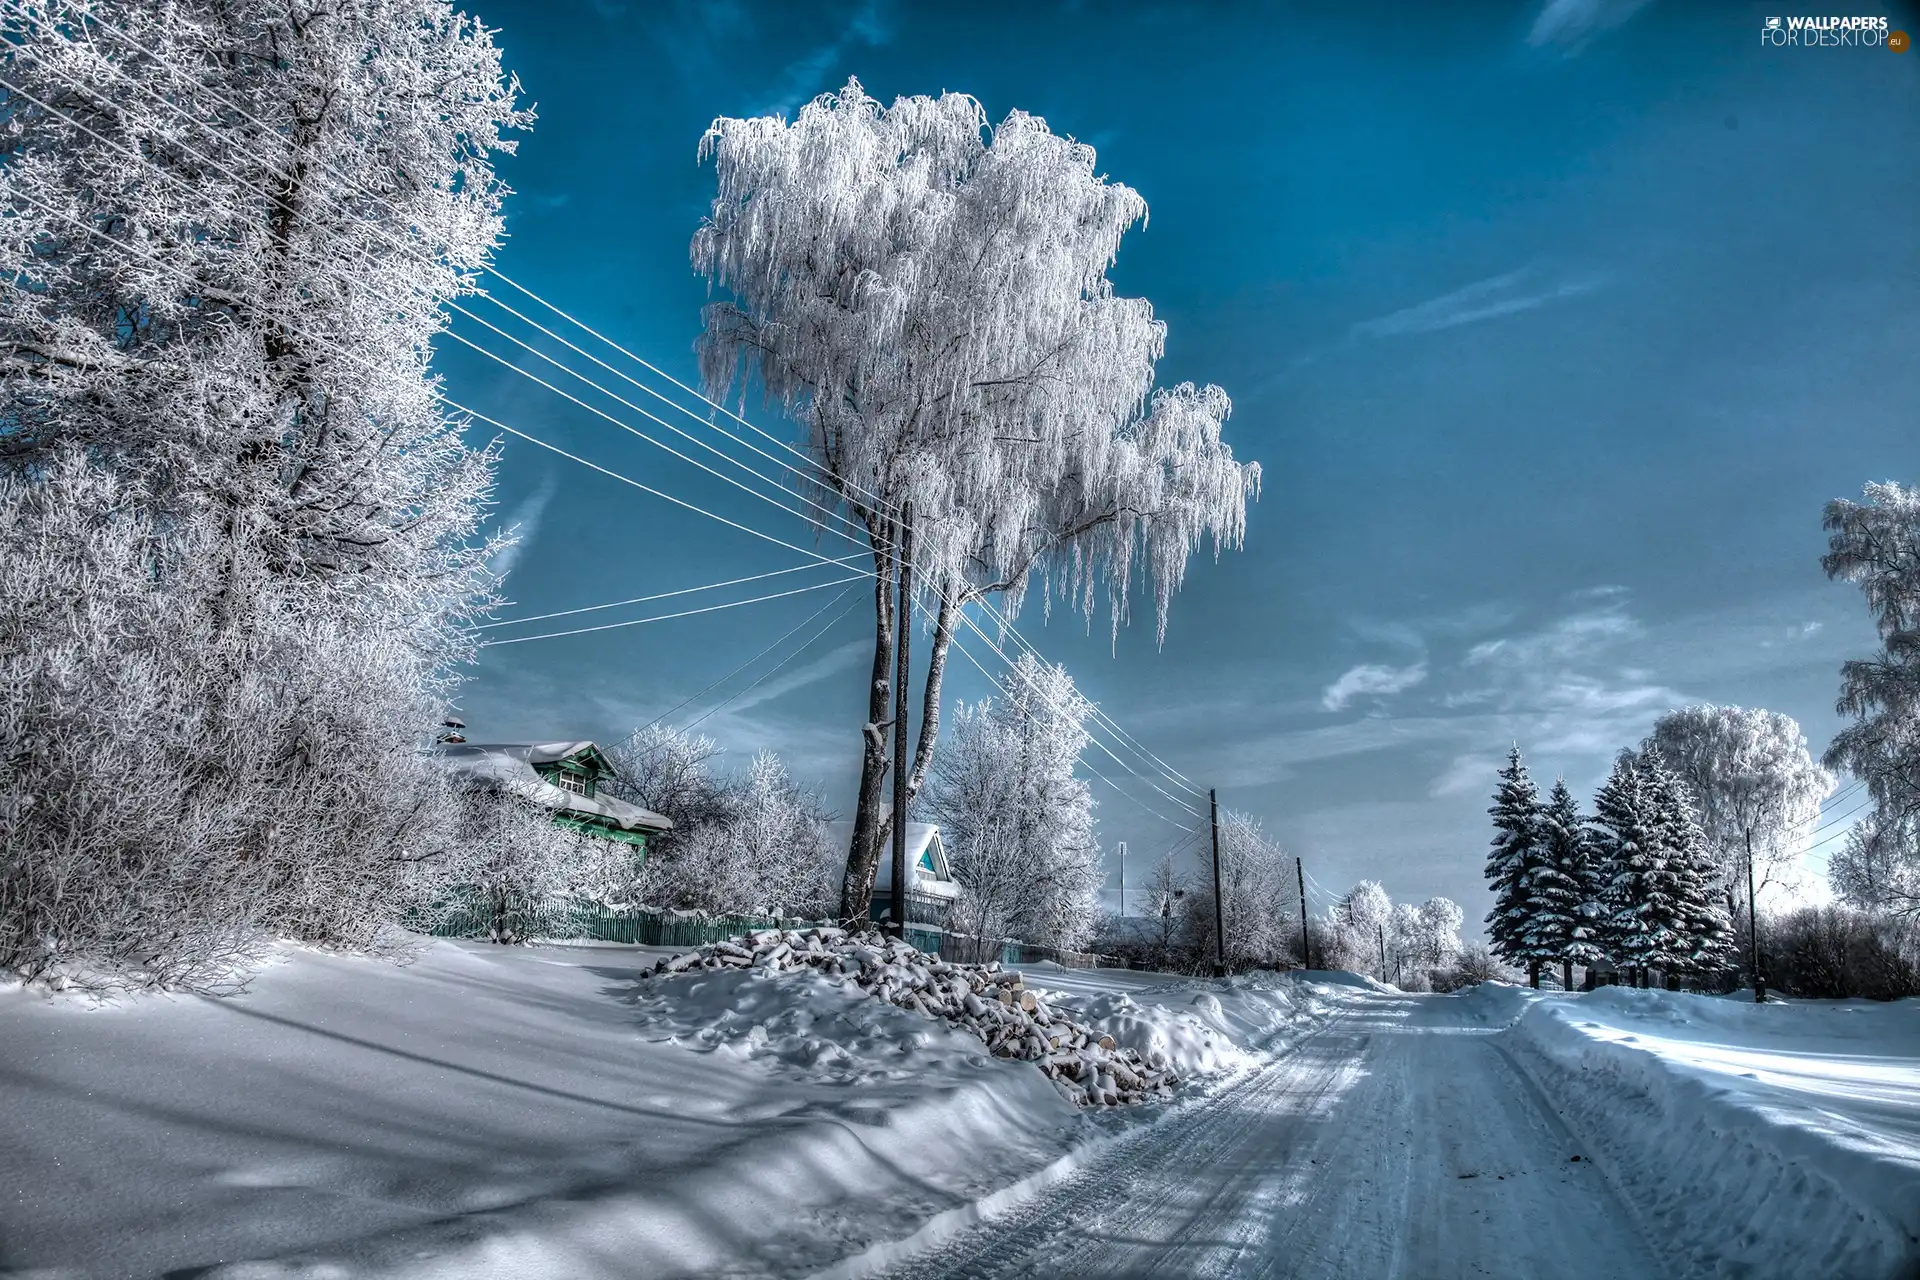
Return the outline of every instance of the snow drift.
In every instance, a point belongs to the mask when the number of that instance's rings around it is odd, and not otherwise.
[[[663,980],[650,975],[662,952],[621,946],[511,947],[436,940],[408,967],[290,947],[243,994],[223,1000],[141,998],[99,1007],[13,988],[0,994],[0,1269],[55,1275],[378,1276],[648,1277],[808,1274],[1036,1186],[1110,1140],[1183,1106],[1077,1109],[1033,1063],[996,1058],[976,1034],[811,972],[773,974],[731,967]],[[1213,985],[1136,972],[1038,968],[1027,971],[1036,1007],[1125,992],[1110,1029],[1069,1010],[1068,1019],[1147,1057],[1131,1034],[1160,1030],[1182,1081],[1238,1061],[1234,1037],[1260,1035],[1273,1044],[1320,1003],[1274,976]],[[1198,997],[1216,994],[1218,1018]]]

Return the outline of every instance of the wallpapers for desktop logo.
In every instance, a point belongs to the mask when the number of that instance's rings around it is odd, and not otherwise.
[[[1894,52],[1905,52],[1910,43],[1907,33],[1890,29],[1889,20],[1884,16],[1770,16],[1765,19],[1762,30],[1762,45],[1768,47],[1827,47],[1886,48]]]

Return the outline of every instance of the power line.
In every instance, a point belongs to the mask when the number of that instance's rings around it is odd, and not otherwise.
[[[829,558],[703,508],[582,457],[460,403],[436,388],[428,387],[428,393],[439,402],[461,414],[673,504],[773,544],[825,563],[832,563]],[[15,191],[12,195],[68,223],[122,251],[141,258],[190,287],[198,287],[198,282],[184,272],[133,246],[112,238],[97,228],[22,191]],[[406,383],[407,379],[396,371],[383,368],[345,348],[321,338],[282,318],[275,322],[321,348],[331,350],[378,374]]]
[[[850,486],[872,500],[877,510],[887,510],[890,503],[850,478],[837,476],[832,470],[809,455],[774,436],[718,402],[714,401],[651,364],[484,261],[480,268],[632,361],[743,425],[784,450],[800,461],[820,471],[835,485]],[[232,110],[236,115],[268,133],[278,132],[219,91],[203,83],[184,78],[171,61],[135,39],[124,30],[101,18],[89,8],[85,17],[97,26],[112,33],[127,47],[146,54],[177,80],[193,85],[195,90]],[[113,63],[108,61],[114,74],[157,100],[202,130],[210,131],[209,125]],[[322,160],[322,167],[352,190],[385,204],[390,213],[396,212],[390,200],[360,183],[328,161]],[[631,382],[706,425],[743,444],[747,443],[654,389],[645,386],[624,374],[620,374]],[[564,343],[562,339],[482,290],[477,293],[502,309]],[[390,244],[418,260],[426,260],[427,256],[417,249],[398,240],[376,226],[375,230]],[[31,26],[36,20],[32,14],[14,0],[0,0]],[[618,373],[591,355],[587,357]],[[266,163],[256,154],[253,159]]]
[[[737,601],[733,601],[680,612],[535,635],[481,641],[481,647],[494,647],[555,638],[560,638],[629,627],[699,615],[825,589],[834,586],[862,580],[866,575],[854,575],[848,577]]]
[[[1148,813],[1180,831],[1192,833],[1196,830],[1186,826],[1166,816],[1120,786],[1095,768],[1083,757],[1078,763],[1106,785]],[[953,647],[978,669],[985,678],[1004,689],[1004,684],[984,667],[965,646],[957,634],[953,638]],[[1057,715],[1065,715],[1063,711],[1048,700],[1048,705]],[[1103,745],[1090,734],[1088,740],[1096,745]],[[1028,680],[1028,684],[1037,693],[1042,692]],[[1013,668],[1014,674],[1019,674],[1017,668]]]
[[[823,627],[761,676],[686,725],[682,731],[688,732],[776,674],[852,612],[854,604],[850,604]],[[831,603],[836,603],[845,596],[844,592]]]
[[[1052,702],[1020,669],[972,618],[968,616],[963,608],[957,612],[958,619],[972,630],[980,640],[1031,688],[1042,697],[1057,714],[1065,715],[1063,710]],[[1151,779],[1135,774],[1144,782],[1172,803],[1198,819],[1204,816],[1200,812],[1158,786]],[[1111,750],[1097,735],[1089,733],[1089,740],[1123,768],[1127,767],[1126,762]]]
[[[495,621],[476,625],[472,630],[481,630],[516,625],[643,603],[722,588],[799,572],[815,570],[823,566],[811,563],[729,580],[650,595],[511,619]],[[831,563],[842,567],[862,557],[850,556]]]
[[[1130,745],[1133,751],[1158,767],[1158,771],[1174,785],[1187,790],[1197,798],[1205,794],[1126,731],[1096,704],[1094,714],[1123,745]],[[1040,661],[1046,661],[1036,647],[1023,635],[1009,618],[998,610],[989,600],[982,597],[977,602],[1020,647]],[[1130,765],[1129,772],[1135,772]]]
[[[860,538],[819,521],[685,454],[476,343],[450,327],[443,330],[447,336],[521,376],[673,456],[789,514],[800,516],[825,531],[859,544]],[[192,191],[194,185],[130,148],[108,138],[26,90],[0,80],[5,87],[122,154],[146,166],[169,181]],[[471,318],[661,426],[692,441],[691,436],[512,335],[485,321],[452,299],[446,299],[447,307]],[[312,216],[301,213],[267,191],[239,177],[233,171],[190,145],[179,143],[182,150],[232,178],[241,187],[280,205],[297,219],[313,224]],[[759,473],[745,463],[704,442],[693,441],[762,481],[836,518],[849,522],[847,518]],[[55,75],[54,79],[73,88],[83,88]],[[400,306],[393,298],[376,294],[391,305]],[[336,276],[343,283],[354,284],[350,277]]]
[[[814,621],[845,596],[844,591],[841,596],[830,601],[766,647],[729,672],[646,724],[636,728],[614,745],[629,741],[657,725],[733,678],[782,645],[795,634]]]

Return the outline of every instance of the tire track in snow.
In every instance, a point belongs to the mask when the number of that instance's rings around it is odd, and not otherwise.
[[[1662,1268],[1641,1237],[1635,1218],[1595,1166],[1582,1158],[1569,1133],[1484,1029],[1459,1025],[1458,1003],[1443,998],[1367,993],[1279,1061],[1150,1128],[1122,1139],[1047,1192],[886,1273],[901,1280],[977,1280],[1006,1276],[1513,1277],[1572,1280],[1659,1275]]]

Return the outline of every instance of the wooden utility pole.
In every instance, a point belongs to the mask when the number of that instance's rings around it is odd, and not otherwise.
[[[1125,918],[1125,865],[1127,846],[1126,841],[1119,841],[1118,845],[1119,865],[1119,893],[1120,899],[1119,914],[1121,918]]]
[[[1216,792],[1210,788],[1209,794],[1212,843],[1212,863],[1214,892],[1214,908],[1216,931],[1216,947],[1215,976],[1225,976],[1227,970],[1224,948],[1224,931],[1218,832],[1218,813]]]
[[[1377,923],[1376,927],[1379,949],[1381,973],[1381,979],[1384,983],[1387,979],[1386,956],[1384,944],[1384,926]]]
[[[901,532],[898,575],[898,628],[894,709],[893,818],[890,910],[895,937],[906,937],[908,802],[908,690],[910,675],[909,645],[911,617],[913,540],[911,502],[903,502],[900,521]]]
[[[1755,1003],[1764,1003],[1766,998],[1764,981],[1761,973],[1758,945],[1758,929],[1753,858],[1751,843],[1751,826],[1745,828],[1747,882],[1749,905],[1750,963]]]
[[[1304,969],[1312,969],[1308,925],[1308,915],[1302,863],[1300,857],[1296,856],[1296,874],[1300,900],[1301,932],[1303,965]]]

